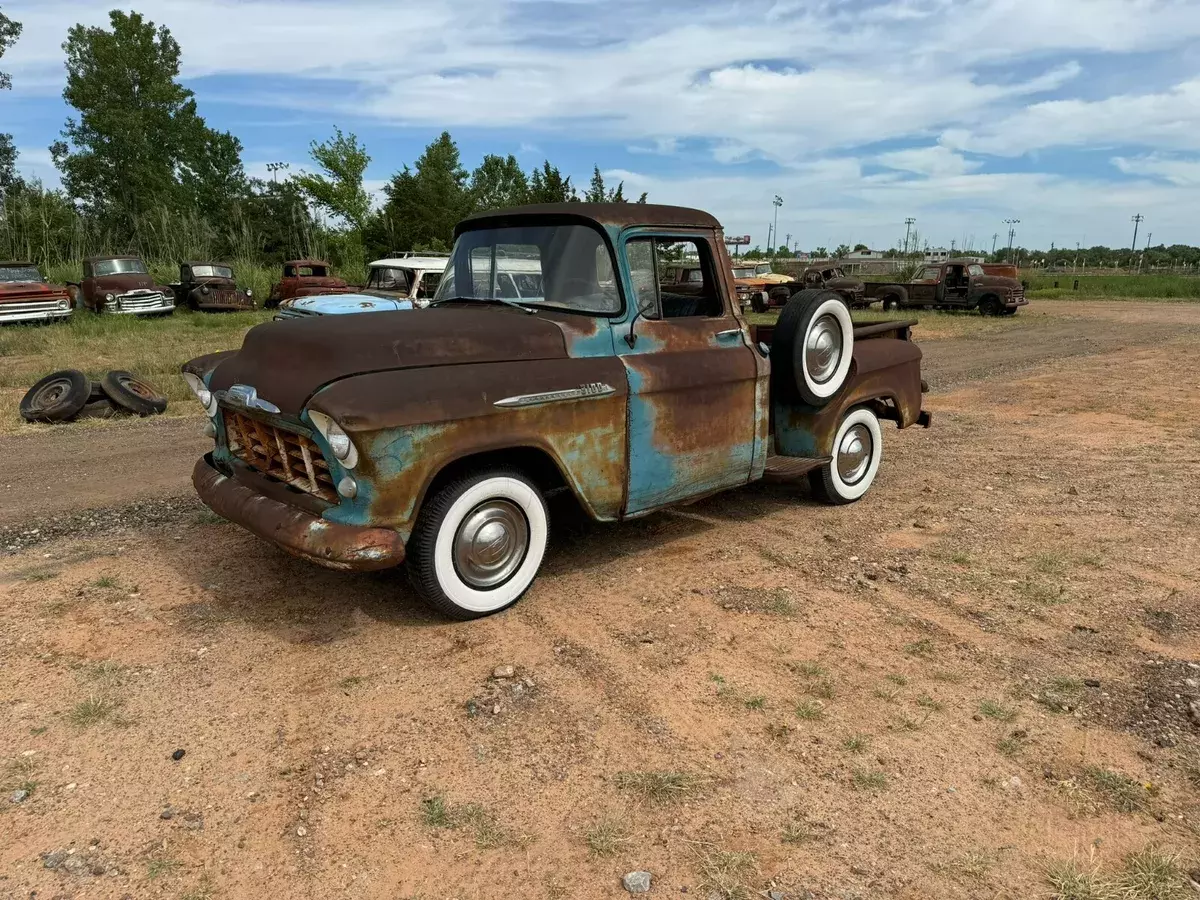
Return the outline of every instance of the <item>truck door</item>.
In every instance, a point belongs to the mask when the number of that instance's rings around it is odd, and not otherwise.
[[[628,406],[629,479],[625,515],[631,515],[748,482],[754,455],[756,430],[756,360],[718,277],[717,258],[706,233],[628,232],[624,238],[626,292],[632,307],[614,342],[628,374]],[[672,290],[672,285],[659,283],[664,259],[697,259],[702,281],[688,283],[686,292]],[[630,327],[629,320],[636,310],[637,316]]]
[[[959,264],[948,264],[944,269],[943,284],[941,302],[956,305],[965,305],[968,298],[969,280],[966,268]]]

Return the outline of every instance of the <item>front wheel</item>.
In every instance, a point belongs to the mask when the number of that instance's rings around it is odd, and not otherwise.
[[[997,297],[985,297],[980,302],[978,308],[981,315],[988,316],[997,316],[1002,314],[1003,309]]]
[[[437,610],[450,617],[465,620],[489,615],[513,605],[533,583],[545,554],[549,531],[549,514],[540,490],[517,470],[498,468],[460,478],[441,488],[423,507],[408,547],[408,575],[416,591]]]
[[[751,297],[751,308],[754,313],[765,313],[768,308],[766,300],[762,292],[754,292]]]
[[[832,460],[808,474],[814,497],[828,504],[841,505],[856,501],[866,494],[876,477],[882,457],[882,435],[878,418],[873,411],[863,406],[850,410],[839,424],[833,444]]]
[[[900,309],[900,304],[898,298],[893,295],[885,298],[882,302],[882,308],[886,311],[894,311]]]

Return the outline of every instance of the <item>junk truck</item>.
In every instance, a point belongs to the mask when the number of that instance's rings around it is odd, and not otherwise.
[[[416,592],[446,616],[467,620],[506,609],[527,591],[542,565],[551,526],[548,498],[566,494],[595,521],[623,521],[765,478],[808,479],[816,498],[837,505],[862,499],[877,476],[883,455],[881,421],[929,426],[930,414],[922,410],[921,350],[910,339],[910,321],[854,327],[843,298],[824,289],[798,293],[770,328],[752,329],[741,315],[720,224],[701,210],[652,205],[572,203],[522,207],[476,214],[457,225],[451,259],[429,309],[273,321],[251,329],[239,350],[201,356],[183,365],[184,377],[206,412],[213,449],[196,462],[192,482],[211,510],[295,555],[336,570],[378,570],[405,563]],[[661,262],[682,256],[699,258],[703,278],[685,293],[660,283]],[[501,284],[506,259],[537,263],[539,291],[509,297]]]
[[[867,300],[880,300],[884,310],[912,308],[959,309],[976,309],[983,315],[1013,315],[1020,307],[1028,304],[1023,285],[1017,279],[987,273],[981,265],[965,260],[951,260],[939,265],[927,265],[918,271],[912,281],[904,283],[866,282]]]

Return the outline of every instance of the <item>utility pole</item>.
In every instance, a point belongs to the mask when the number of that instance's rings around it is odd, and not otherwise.
[[[1077,273],[1078,269],[1078,261],[1080,246],[1080,242],[1076,241],[1076,253],[1075,258],[1073,264],[1073,273]]]
[[[1133,216],[1131,220],[1135,225],[1131,247],[1131,268],[1133,261],[1132,257],[1136,252],[1136,243],[1138,227],[1144,219],[1143,215],[1139,213]]]
[[[786,238],[784,244],[784,249],[790,251],[790,245],[791,233],[787,233]]]
[[[768,240],[767,255],[770,256],[771,254],[772,238],[772,223],[768,222]]]
[[[998,233],[994,233],[993,236],[992,254],[994,257],[996,244],[998,237]]]
[[[950,250],[950,255],[954,257],[956,241],[953,238],[950,243],[951,243]]]
[[[1139,274],[1141,273],[1143,266],[1145,253],[1151,245],[1152,233],[1148,233],[1145,246],[1139,258],[1138,269]]]
[[[783,204],[783,200],[779,195],[775,195],[771,204],[774,206],[774,223],[773,232],[777,235],[778,208]],[[770,255],[771,243],[769,238],[768,247],[768,255]]]
[[[906,232],[904,244],[904,255],[907,257],[909,250],[909,240],[910,230],[917,220],[912,217],[907,217],[905,220],[906,228]]]
[[[1001,220],[1009,226],[1008,237],[1008,260],[1010,263],[1014,260],[1012,256],[1013,250],[1013,242],[1015,235],[1015,225],[1020,223],[1019,219],[1014,218]]]

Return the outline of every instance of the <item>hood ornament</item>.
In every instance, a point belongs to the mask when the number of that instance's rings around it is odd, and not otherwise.
[[[240,406],[248,410],[256,410],[277,415],[282,412],[276,405],[258,397],[256,388],[250,385],[234,384],[225,391],[225,400],[233,405]]]

